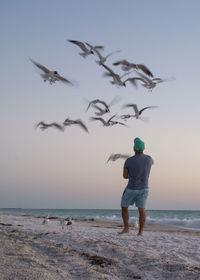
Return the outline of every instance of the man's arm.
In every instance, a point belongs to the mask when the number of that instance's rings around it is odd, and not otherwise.
[[[124,179],[128,179],[129,177],[129,173],[127,169],[124,169],[123,172],[123,177]]]

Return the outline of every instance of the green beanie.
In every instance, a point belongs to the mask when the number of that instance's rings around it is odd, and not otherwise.
[[[136,151],[143,151],[145,149],[145,145],[143,141],[139,138],[138,137],[134,139],[134,147]]]

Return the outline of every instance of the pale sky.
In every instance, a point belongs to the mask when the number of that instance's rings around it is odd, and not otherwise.
[[[115,0],[62,0],[6,1],[0,0],[1,49],[0,56],[1,65],[0,72],[1,77],[0,90],[1,133],[0,144],[0,207],[47,208],[119,208],[121,196],[127,182],[122,177],[124,160],[105,163],[111,153],[133,153],[133,139],[139,136],[146,144],[145,153],[151,155],[155,162],[149,180],[150,194],[146,209],[200,209],[200,146],[200,112],[199,108],[200,97],[199,60],[200,39],[199,35],[200,21],[199,15],[200,1],[128,0],[121,1]],[[80,49],[66,40],[70,39],[88,42],[93,45],[103,45],[105,55],[113,51],[121,50],[109,58],[106,64],[119,74],[123,74],[121,69],[111,64],[122,58],[135,63],[144,63],[153,73],[155,77],[176,79],[159,85],[150,93],[138,83],[138,90],[129,83],[126,88],[118,88],[110,83],[108,78],[103,77],[103,68],[95,63],[97,58],[91,55],[84,59],[79,55]],[[148,118],[149,122],[133,119],[127,121],[128,127],[116,126],[103,128],[99,122],[91,122],[90,117],[94,115],[94,110],[85,111],[89,101],[98,98],[109,102],[116,96],[120,96],[120,101],[111,107],[111,114],[132,114],[131,109],[121,109],[125,103],[135,103],[140,108],[156,104],[159,108],[144,111],[144,117]],[[35,124],[43,120],[48,123],[55,121],[61,123],[68,117],[75,119],[81,118],[89,129],[89,135],[80,128],[75,126],[66,127],[64,133],[52,128],[44,131],[34,128]],[[30,61],[29,57],[74,82],[75,86],[69,86],[62,83],[49,84],[43,82],[39,72]]]

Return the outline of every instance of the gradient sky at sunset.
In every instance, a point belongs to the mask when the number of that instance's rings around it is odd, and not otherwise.
[[[199,34],[200,22],[200,1],[170,0],[166,1],[154,0],[100,0],[62,0],[6,1],[0,0],[1,47],[0,58],[1,63],[0,104],[1,119],[0,126],[1,135],[0,142],[0,207],[47,208],[119,208],[121,195],[127,182],[122,178],[123,160],[106,163],[107,159],[111,153],[133,153],[133,138],[138,137],[142,138],[146,146],[145,153],[150,154],[155,162],[149,179],[150,191],[147,209],[200,209],[200,82],[199,62],[200,38]],[[120,67],[111,66],[116,60],[125,59],[137,63],[143,63],[151,69],[155,77],[168,78],[174,77],[175,80],[160,84],[151,92],[140,86],[136,89],[129,83],[126,88],[119,88],[109,83],[109,78],[103,77],[103,68],[95,63],[96,57],[91,55],[84,59],[79,55],[80,49],[66,40],[71,39],[105,46],[104,55],[116,50],[121,50],[109,58],[106,64],[121,75]],[[111,113],[128,114],[132,109],[122,109],[122,104],[135,103],[140,107],[156,105],[160,108],[145,111],[143,116],[149,118],[148,122],[133,119],[127,122],[128,127],[116,126],[103,128],[99,122],[91,122],[89,117],[93,116],[92,108],[86,112],[87,100],[99,98],[109,103],[116,96],[120,96],[120,101],[111,107]],[[29,57],[51,69],[56,70],[62,75],[75,83],[74,87],[59,83],[51,85],[43,82],[38,71],[30,61]],[[81,118],[88,127],[89,135],[76,126],[67,127],[64,133],[52,128],[44,131],[34,128],[35,124],[42,120],[48,123],[53,121],[62,122],[68,117],[74,119]]]

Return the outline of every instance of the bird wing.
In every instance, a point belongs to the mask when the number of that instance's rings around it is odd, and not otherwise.
[[[63,77],[58,74],[53,75],[59,80],[65,83],[73,85],[70,81]]]
[[[95,49],[93,50],[98,49],[104,50],[104,46],[98,45],[97,45],[93,47]]]
[[[140,113],[139,112],[138,108],[136,104],[126,104],[122,107],[126,108],[127,107],[132,107],[134,109],[135,113],[136,114]]]
[[[97,50],[100,49],[104,49],[104,47],[102,46],[92,46],[91,44],[87,43],[86,44],[87,46],[96,53],[100,60],[101,59],[103,58],[99,51]]]
[[[137,64],[137,67],[141,70],[147,75],[151,77],[153,77],[153,75],[151,71],[143,64]]]
[[[92,104],[92,108],[93,107],[101,112],[104,112],[104,110],[98,106],[94,104]]]
[[[116,61],[116,62],[112,64],[116,66],[119,65],[124,65],[129,66],[130,63],[126,60],[118,60],[120,61]]]
[[[43,71],[43,72],[48,73],[51,71],[49,70],[44,66],[36,62],[30,58],[31,62],[37,66],[37,67]]]
[[[102,65],[107,71],[111,73],[111,75],[116,75],[112,69],[111,69],[106,65],[102,63]]]
[[[77,124],[79,124],[87,133],[88,131],[88,129],[84,123],[79,119],[77,120]]]
[[[107,162],[108,163],[111,159],[112,161],[112,159],[114,155],[112,154],[111,154],[108,159]]]
[[[121,154],[121,158],[125,158],[125,159],[130,157],[130,155],[126,154],[122,155]]]
[[[64,126],[61,125],[55,122],[51,123],[51,126],[53,126],[58,129],[62,131],[64,131]]]
[[[105,106],[105,108],[109,110],[109,107],[106,102],[102,101],[103,100],[98,100],[98,104],[99,103]]]
[[[36,128],[41,125],[42,126],[46,126],[45,122],[43,121],[38,122],[40,123],[35,124],[35,128]]]
[[[143,82],[146,83],[150,83],[151,81],[148,77],[137,71],[136,71],[139,76],[141,77]]]
[[[107,123],[103,118],[93,117],[89,118],[92,120],[97,120],[101,121],[105,126]]]
[[[117,120],[116,124],[118,124],[126,126],[126,124],[121,122],[118,122]]]
[[[109,118],[107,122],[109,123],[117,114],[115,114]]]
[[[74,40],[67,40],[70,42],[80,47],[84,52],[88,51],[88,50],[83,42]]]
[[[86,110],[86,113],[91,105],[92,103],[93,105],[93,101],[91,101],[91,103],[90,101]]]
[[[147,109],[152,108],[158,108],[158,106],[147,106],[149,107],[145,107],[139,111],[139,115],[141,115],[142,112]]]
[[[136,89],[137,87],[137,80],[141,80],[141,78],[133,77],[134,78],[129,78],[124,81],[125,84],[128,80]]]
[[[121,51],[119,50],[115,51],[114,51],[110,53],[107,55],[106,54],[106,59],[110,56],[114,54],[115,53],[117,53]],[[114,65],[114,64],[113,63],[113,65]]]

